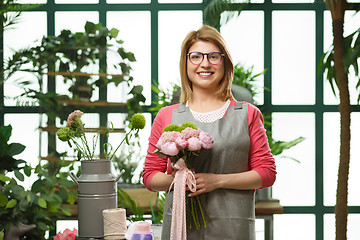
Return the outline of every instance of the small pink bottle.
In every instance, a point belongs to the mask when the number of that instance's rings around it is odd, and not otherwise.
[[[150,224],[151,223],[143,222],[136,222],[134,226],[134,232],[131,238],[131,240],[154,240],[154,235],[151,229]]]

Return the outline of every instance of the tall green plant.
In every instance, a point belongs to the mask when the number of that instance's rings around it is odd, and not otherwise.
[[[340,158],[338,172],[338,177],[335,209],[336,229],[336,240],[347,240],[348,195],[348,181],[350,162],[350,153],[351,133],[350,129],[351,121],[351,110],[348,75],[351,68],[355,71],[356,87],[358,89],[360,85],[360,79],[358,61],[360,58],[360,28],[346,37],[344,37],[344,17],[347,6],[347,0],[325,0],[326,4],[331,13],[332,20],[333,42],[332,47],[324,55],[320,66],[324,67],[325,73],[335,95],[335,86],[338,87],[340,100],[339,108],[340,116]],[[360,95],[358,95],[358,103],[360,99]]]

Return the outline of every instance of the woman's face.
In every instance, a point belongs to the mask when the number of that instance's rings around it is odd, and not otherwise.
[[[192,83],[193,91],[194,91],[198,88],[210,90],[217,91],[219,86],[220,81],[223,79],[224,73],[224,59],[220,58],[220,63],[213,65],[219,60],[217,55],[214,56],[204,55],[203,61],[199,65],[193,64],[190,60],[188,55],[187,60],[187,74],[189,79]],[[196,52],[205,53],[221,53],[221,51],[216,45],[211,42],[199,40],[192,45],[189,49],[188,53]],[[193,63],[202,58],[201,54],[197,54],[193,59]],[[212,65],[209,61],[208,58],[211,58]]]

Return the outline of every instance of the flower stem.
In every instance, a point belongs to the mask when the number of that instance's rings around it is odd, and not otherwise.
[[[114,151],[108,160],[111,160],[114,156],[117,151],[126,139],[127,139],[127,142],[131,137],[133,135],[131,135],[130,134],[131,133],[133,129],[129,129],[131,130],[127,133],[126,134],[122,141],[121,142],[118,146]],[[129,135],[130,135],[129,139],[128,137]]]
[[[204,227],[207,227],[206,221],[204,215],[200,200],[198,196],[196,196],[197,204],[198,202],[200,213],[201,211],[201,216],[203,221]]]

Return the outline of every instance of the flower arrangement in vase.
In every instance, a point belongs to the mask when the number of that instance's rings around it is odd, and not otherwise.
[[[67,122],[67,126],[61,128],[57,131],[57,135],[60,140],[68,143],[71,148],[74,145],[78,153],[78,160],[84,158],[89,161],[93,160],[97,142],[100,134],[94,136],[90,146],[88,139],[86,138],[84,124],[81,119],[83,113],[79,110],[74,110],[68,117]],[[105,158],[110,161],[114,156],[117,151],[125,141],[128,145],[130,139],[133,135],[133,133],[138,134],[139,130],[144,128],[146,123],[145,118],[142,114],[134,114],[131,119],[129,126],[130,130],[126,133],[124,138],[113,152],[106,149],[112,149],[112,146],[108,143],[105,144]],[[106,130],[106,134],[110,133],[108,127]]]
[[[86,138],[84,124],[81,119],[83,112],[76,110],[68,116],[67,122],[67,126],[61,128],[57,131],[57,135],[60,140],[68,143],[70,147],[75,146],[78,153],[78,159],[84,158],[85,160],[81,161],[81,174],[78,178],[72,171],[68,174],[77,185],[78,193],[78,199],[77,203],[78,213],[78,234],[81,238],[104,238],[104,225],[102,213],[103,209],[110,209],[117,208],[117,192],[116,183],[124,172],[122,171],[118,177],[114,178],[111,172],[111,160],[114,156],[116,152],[125,141],[129,145],[129,140],[135,131],[136,135],[139,130],[144,128],[145,124],[145,119],[143,115],[139,114],[134,114],[131,119],[129,126],[130,130],[125,135],[123,139],[114,151],[109,143],[103,145],[111,150],[105,152],[105,159],[95,160],[94,154],[99,134],[97,134],[90,143]],[[107,127],[106,133],[107,135],[109,130]]]

